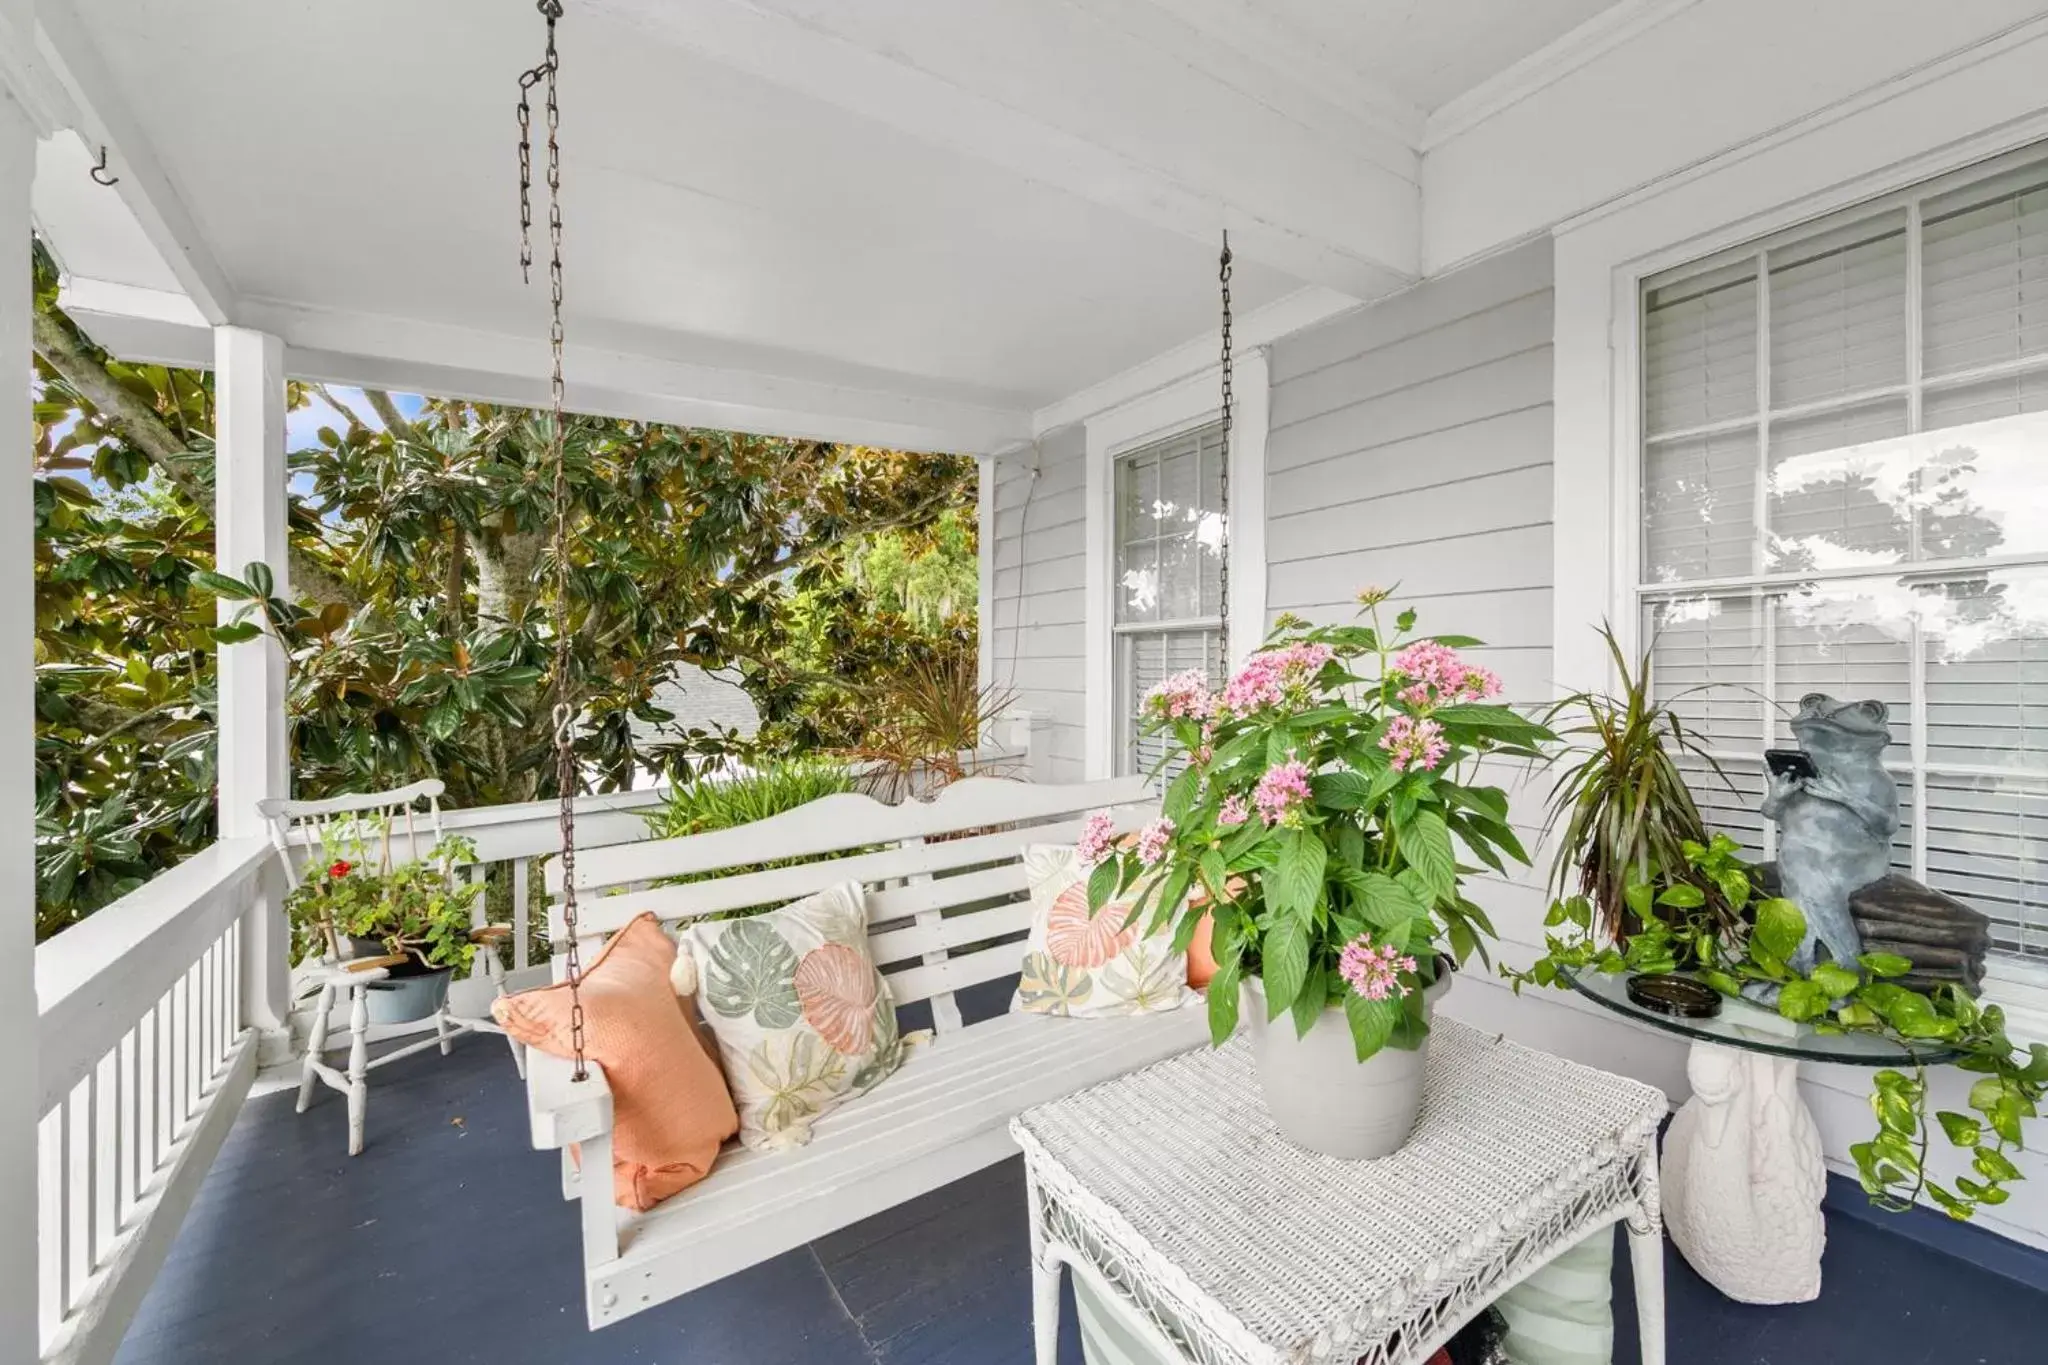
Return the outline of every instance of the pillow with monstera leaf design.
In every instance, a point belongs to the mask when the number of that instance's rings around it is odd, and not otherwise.
[[[758,1150],[777,1150],[809,1143],[814,1121],[849,1098],[866,1092],[899,1067],[903,1047],[891,994],[870,953],[864,892],[859,882],[847,882],[768,913],[741,919],[691,924],[681,939],[694,964],[700,1010],[717,1041],[731,1094],[739,1110],[741,1143]]]
[[[1177,1009],[1196,998],[1186,987],[1186,956],[1173,951],[1168,932],[1141,938],[1141,926],[1125,924],[1133,897],[1108,903],[1090,915],[1087,884],[1090,869],[1071,846],[1030,845],[1021,854],[1034,911],[1018,986],[1011,1011],[1084,1018],[1134,1015]],[[1151,920],[1153,907],[1147,905],[1145,919]]]

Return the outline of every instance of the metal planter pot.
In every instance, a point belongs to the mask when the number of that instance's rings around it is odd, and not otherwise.
[[[400,975],[369,983],[366,988],[367,1013],[370,1024],[402,1024],[428,1018],[438,1013],[446,1001],[454,969],[446,967]]]

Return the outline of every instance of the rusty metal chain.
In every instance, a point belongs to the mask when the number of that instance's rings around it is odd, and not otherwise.
[[[1229,553],[1230,493],[1230,471],[1234,412],[1232,314],[1231,287],[1233,259],[1226,228],[1223,232],[1219,269],[1221,312],[1220,496],[1221,530],[1218,547],[1219,577],[1220,655],[1223,674],[1227,676],[1231,668],[1229,598],[1230,576]]]
[[[552,627],[555,637],[551,689],[556,697],[552,714],[559,802],[558,813],[566,967],[571,1003],[571,1042],[576,1082],[588,1079],[584,1012],[580,996],[581,968],[575,871],[575,798],[578,776],[574,744],[575,705],[568,695],[572,654],[569,624],[569,493],[566,463],[561,186],[559,131],[557,24],[564,10],[559,0],[538,0],[537,8],[546,20],[547,36],[544,61],[520,76],[519,125],[519,177],[522,279],[531,281],[531,92],[536,83],[544,86],[547,166],[550,306],[551,414],[549,437],[555,518],[552,541],[554,576]]]

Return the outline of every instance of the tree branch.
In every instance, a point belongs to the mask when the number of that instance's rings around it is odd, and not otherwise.
[[[330,407],[346,418],[352,427],[370,431],[369,425],[352,409],[346,404],[325,384],[316,383],[311,386]]]
[[[190,457],[189,446],[148,403],[120,384],[97,354],[97,349],[68,317],[55,308],[33,310],[33,350],[157,469],[181,495],[211,518],[215,509],[214,491]],[[322,605],[336,601],[353,609],[361,604],[360,597],[298,545],[288,549],[288,570],[295,590]],[[239,573],[243,566],[219,566],[226,572]]]
[[[949,484],[919,502],[890,515],[867,522],[839,539],[828,542],[815,542],[779,559],[757,562],[743,570],[737,570],[723,581],[727,586],[744,587],[798,567],[825,553],[842,548],[858,537],[919,525],[929,521],[952,505],[958,490]]]
[[[416,437],[411,424],[399,411],[388,393],[377,389],[365,388],[361,391],[373,410],[383,423],[387,431],[395,438],[412,442]]]

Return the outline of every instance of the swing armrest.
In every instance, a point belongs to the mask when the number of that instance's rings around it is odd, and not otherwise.
[[[613,1098],[601,1065],[589,1061],[587,1078],[581,1083],[574,1081],[574,1062],[531,1049],[528,1054],[528,1097],[533,1146],[539,1150],[555,1149],[609,1135],[614,1123]]]

